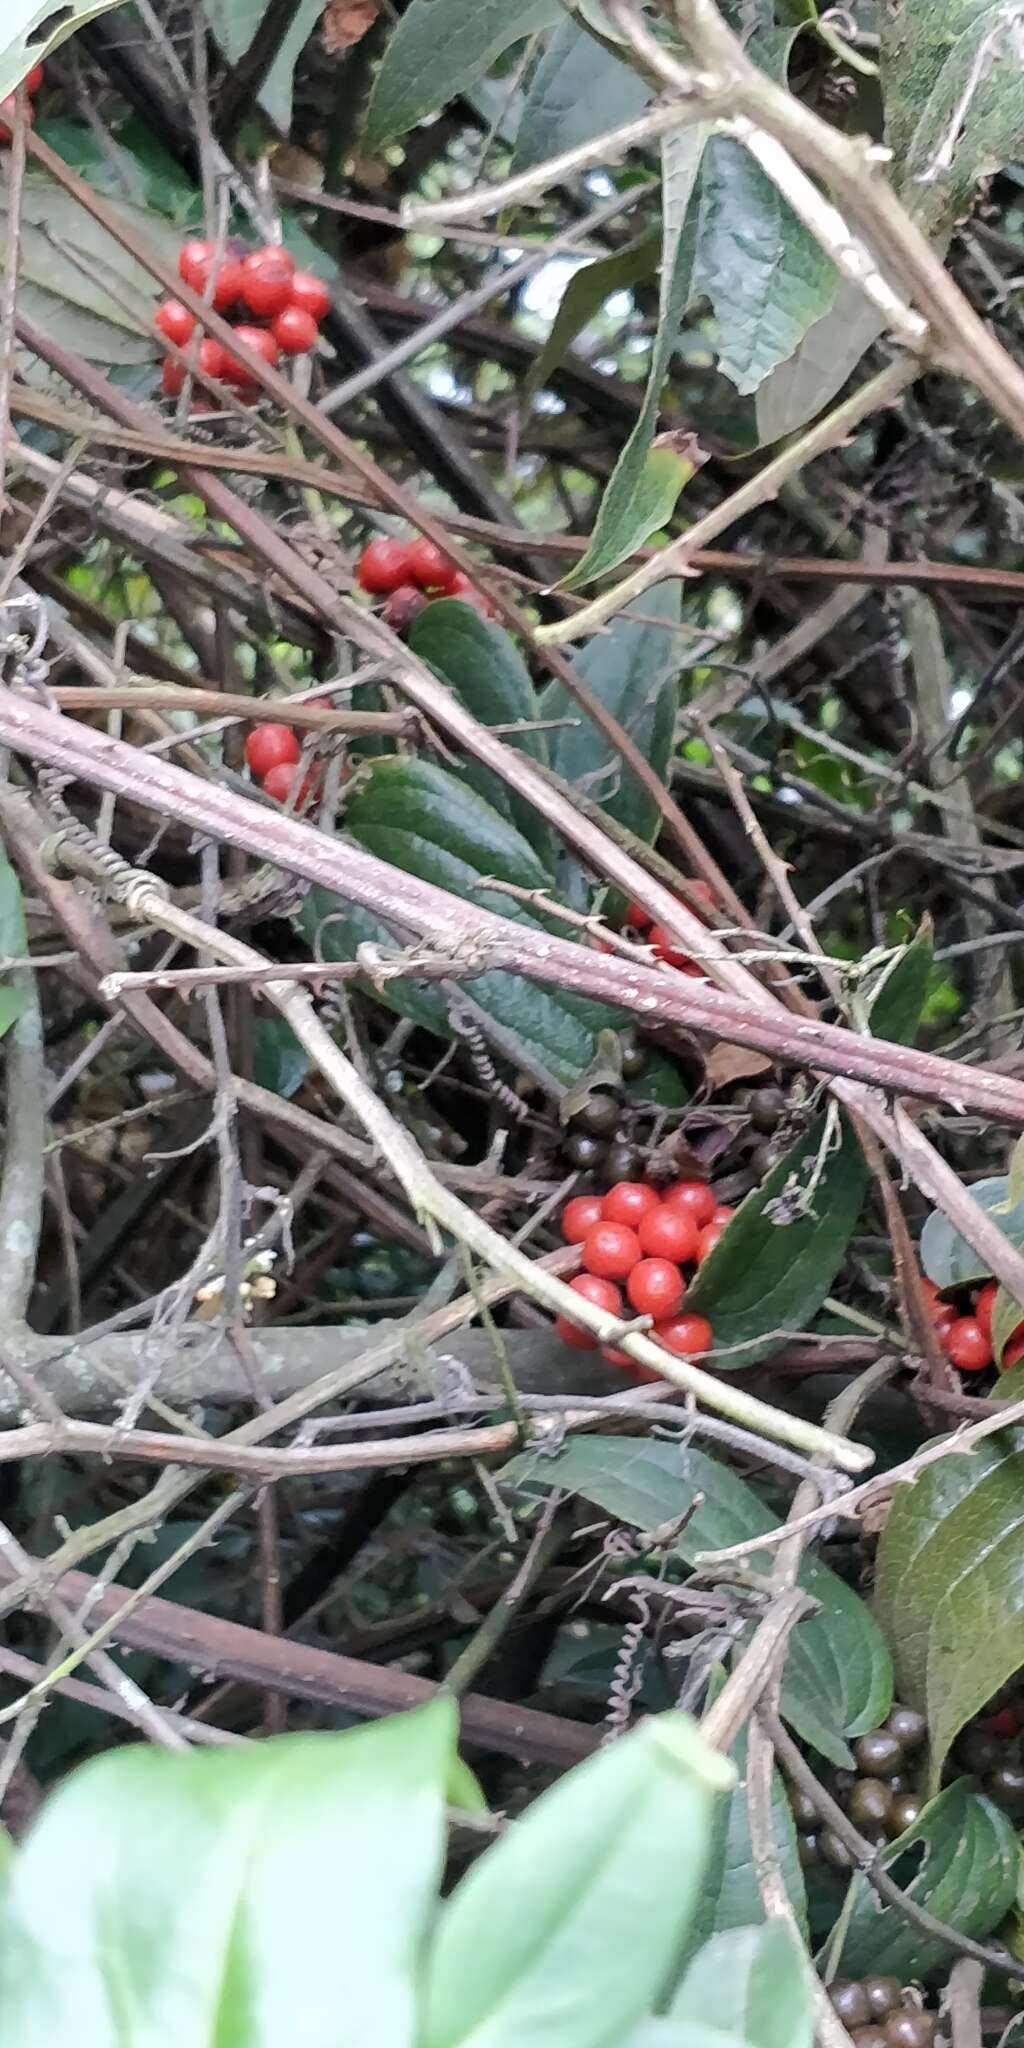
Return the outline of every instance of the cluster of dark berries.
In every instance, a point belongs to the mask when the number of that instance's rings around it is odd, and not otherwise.
[[[0,101],[0,145],[8,145],[12,139],[13,126],[16,118],[16,96],[12,93]],[[25,109],[28,125],[32,124],[34,117],[32,98],[41,87],[44,81],[44,66],[37,62],[26,75],[24,82],[29,99]]]
[[[428,537],[422,535],[410,541],[380,536],[369,543],[362,553],[357,570],[358,582],[368,594],[385,598],[381,613],[386,623],[398,634],[407,630],[428,602],[438,597],[456,597],[489,618],[496,616],[492,608],[470,580]]]
[[[924,1803],[912,1789],[906,1766],[925,1741],[927,1730],[925,1717],[910,1707],[895,1704],[882,1727],[863,1736],[853,1745],[857,1771],[835,1770],[827,1787],[860,1833],[875,1845],[897,1838],[918,1820]],[[823,1825],[812,1800],[795,1785],[788,1794],[798,1835],[801,1860],[807,1865],[822,1862],[843,1873],[853,1868],[852,1852],[838,1834]]]
[[[294,796],[294,803],[302,808],[320,793],[321,778],[315,766],[302,775],[301,786],[295,789],[302,749],[293,728],[280,723],[265,722],[255,726],[246,740],[244,752],[247,765],[268,796],[283,804]]]
[[[693,978],[709,979],[704,969],[689,956],[681,951],[664,928],[654,922],[649,912],[638,902],[630,902],[627,906],[623,925],[626,932],[641,939],[651,948],[658,959]],[[710,884],[699,878],[687,878],[691,889],[710,909],[716,907],[716,895]]]
[[[940,1347],[961,1372],[970,1373],[983,1371],[993,1364],[992,1317],[998,1289],[995,1279],[987,1281],[965,1305],[962,1296],[959,1304],[948,1300],[933,1282],[925,1278],[923,1284]],[[1000,1363],[1000,1370],[1005,1371],[1024,1358],[1024,1321],[1014,1329],[1005,1346]]]
[[[678,1358],[707,1353],[713,1342],[711,1326],[701,1315],[682,1313],[687,1287],[685,1268],[699,1264],[718,1242],[734,1211],[718,1204],[711,1188],[703,1181],[679,1181],[661,1191],[643,1182],[619,1181],[603,1195],[580,1195],[568,1201],[560,1221],[565,1242],[579,1245],[583,1270],[569,1285],[585,1299],[615,1317],[648,1316],[653,1319],[652,1337]],[[599,1349],[596,1338],[565,1316],[558,1316],[555,1327],[562,1340],[574,1349]],[[659,1377],[617,1348],[604,1346],[602,1356],[645,1380]]]
[[[247,252],[230,245],[218,256],[214,243],[189,239],[179,252],[178,267],[182,280],[231,322],[240,340],[273,367],[281,355],[296,356],[307,354],[316,346],[320,324],[330,307],[330,294],[316,275],[296,269],[293,258],[285,248],[273,244]],[[198,344],[197,366],[206,376],[251,394],[259,389],[250,367],[213,339],[205,335]],[[157,329],[181,350],[186,349],[196,330],[197,320],[181,301],[171,297],[161,302],[154,317]],[[183,363],[168,355],[162,367],[162,387],[170,397],[182,390],[187,372]]]
[[[1021,1745],[1021,1732],[1024,1727],[1024,1710],[1018,1694],[1011,1698],[997,1695],[995,1712],[987,1711],[960,1733],[954,1748],[955,1762],[960,1771],[968,1771],[979,1778],[981,1792],[1016,1822],[1024,1820],[1024,1757]]]
[[[641,1149],[631,1141],[624,1120],[624,1104],[608,1087],[595,1090],[577,1113],[570,1118],[563,1147],[565,1158],[573,1166],[604,1181],[631,1180],[639,1177],[642,1161]],[[631,1031],[625,1031],[619,1037],[621,1077],[624,1083],[639,1080],[647,1066],[647,1052]]]
[[[837,2016],[847,2029],[856,2048],[934,2048],[938,2026],[937,2016],[923,2011],[894,1976],[870,1976],[860,1980],[836,1979],[827,1987],[829,1999]]]

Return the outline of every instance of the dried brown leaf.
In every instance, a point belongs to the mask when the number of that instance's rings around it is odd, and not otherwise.
[[[325,50],[331,56],[357,44],[374,24],[380,10],[380,0],[327,0],[322,22],[321,34]]]

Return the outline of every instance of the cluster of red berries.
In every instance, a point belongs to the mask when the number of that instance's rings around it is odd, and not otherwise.
[[[437,597],[456,597],[478,610],[485,617],[494,617],[492,608],[470,580],[431,540],[422,535],[412,540],[383,537],[373,539],[363,551],[357,569],[358,582],[367,593],[385,598],[381,613],[386,623],[398,634],[407,630],[428,602]]]
[[[925,1278],[923,1285],[940,1347],[961,1372],[980,1372],[993,1364],[992,1316],[998,1289],[996,1280],[989,1280],[979,1289],[968,1313],[946,1300],[933,1282]],[[1020,1322],[1012,1332],[1004,1348],[999,1369],[1005,1371],[1024,1358],[1024,1322]]]
[[[293,728],[280,723],[264,722],[255,726],[247,738],[244,750],[247,765],[268,796],[283,804],[291,797],[296,780],[296,773],[301,757],[301,746]],[[296,796],[296,803],[303,806],[320,791],[320,777],[315,768],[304,774]]]
[[[16,96],[12,93],[0,101],[0,144],[6,145],[11,142],[14,122],[16,117]],[[28,124],[32,124],[34,117],[32,98],[44,83],[44,66],[40,63],[36,63],[27,74],[24,82],[29,99],[25,110]]]
[[[678,1358],[706,1353],[713,1343],[711,1325],[700,1315],[681,1313],[687,1289],[683,1268],[699,1264],[716,1245],[734,1212],[718,1202],[707,1182],[681,1180],[660,1192],[647,1183],[619,1181],[604,1194],[582,1194],[568,1201],[560,1221],[565,1242],[580,1246],[583,1271],[569,1283],[572,1289],[604,1312],[619,1317],[630,1313],[653,1318],[652,1337]],[[592,1334],[561,1315],[554,1326],[561,1339],[572,1348],[588,1350],[600,1348]],[[646,1380],[659,1376],[615,1347],[601,1347],[604,1358]],[[625,1308],[621,1283],[629,1306]]]
[[[693,978],[708,979],[706,973],[691,957],[680,951],[665,929],[654,922],[649,912],[642,905],[631,901],[627,906],[624,927],[643,939],[658,959]],[[699,878],[688,878],[690,890],[710,908],[716,907],[716,895],[710,884]]]
[[[316,275],[296,269],[293,257],[282,246],[270,245],[245,253],[229,247],[219,256],[209,241],[188,240],[179,252],[178,269],[183,280],[230,320],[240,340],[273,367],[281,355],[298,356],[309,353],[316,344],[320,324],[330,307],[330,294]],[[205,335],[198,344],[197,366],[206,376],[252,393],[258,386],[250,368],[211,337]],[[160,333],[184,351],[198,324],[185,304],[171,296],[160,303],[154,321]],[[162,384],[167,395],[176,396],[183,387],[187,370],[179,360],[168,356],[163,363]]]

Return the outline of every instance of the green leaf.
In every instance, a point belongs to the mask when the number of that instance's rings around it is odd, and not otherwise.
[[[657,584],[615,618],[607,632],[592,639],[574,663],[576,673],[599,702],[620,721],[647,761],[664,779],[671,751],[678,700],[679,657],[671,627],[680,620],[681,584],[675,580]],[[658,828],[658,806],[561,684],[554,682],[542,693],[541,716],[574,720],[551,733],[553,768],[561,778],[601,805],[610,817],[650,844]]]
[[[737,1783],[728,1801],[716,1808],[706,1880],[690,1926],[688,1954],[694,1953],[710,1937],[761,1923],[764,1913],[751,1844],[746,1782],[747,1730],[743,1729],[729,1753],[737,1771]],[[780,1872],[801,1933],[807,1933],[806,1892],[792,1811],[781,1774],[774,1769],[772,1787],[772,1834]]]
[[[410,0],[390,39],[375,80],[368,107],[364,140],[367,148],[379,148],[458,95],[514,43],[564,19],[558,0],[522,0],[513,8],[504,0]]]
[[[26,318],[46,331],[59,333],[63,344],[98,361],[123,365],[153,360],[157,352],[152,334],[156,288],[149,274],[106,228],[84,212],[72,195],[33,178],[27,181],[23,195],[19,269],[19,304]],[[129,230],[147,240],[169,261],[175,263],[181,237],[169,222],[137,207],[109,202],[112,212]],[[7,191],[0,186],[0,231],[6,220]]]
[[[291,128],[293,75],[297,61],[324,11],[323,0],[299,0],[276,57],[257,96],[258,103],[270,120],[286,135]],[[268,0],[207,0],[206,13],[210,29],[228,63],[234,66],[248,49],[267,9]]]
[[[21,887],[16,873],[7,858],[0,853],[0,958],[15,959],[27,957],[28,944]],[[4,1036],[25,1012],[29,999],[26,991],[0,984],[0,1039]]]
[[[1013,1904],[1017,1886],[1018,1842],[1011,1821],[989,1801],[972,1793],[962,1778],[927,1805],[918,1822],[881,1852],[880,1863],[914,1902],[961,1933],[981,1940],[991,1933]],[[894,1907],[881,1905],[864,1877],[854,1878],[854,1902],[838,1964],[842,1975],[894,1974],[902,1984],[949,1968],[949,1947],[912,1926]]]
[[[688,1968],[669,2008],[669,2018],[680,2020],[692,2019],[730,2031],[753,2048],[811,2048],[813,2031],[806,1962],[788,1927],[779,1920],[722,1933],[710,1939]]]
[[[708,143],[702,172],[694,285],[710,298],[716,318],[720,368],[743,395],[754,392],[778,363],[790,357],[810,326],[828,310],[838,283],[838,271],[771,181],[740,143],[719,136]]]
[[[919,1250],[924,1273],[942,1289],[989,1277],[990,1268],[941,1211],[933,1211],[926,1220],[921,1233]],[[1008,1176],[1000,1175],[972,1182],[969,1195],[981,1210],[993,1218],[1008,1241],[1019,1249],[1024,1247],[1024,1196],[1014,1204],[1010,1204]]]
[[[876,1608],[895,1659],[900,1694],[927,1714],[929,1720],[931,1783],[937,1786],[945,1757],[958,1732],[1020,1666],[1024,1602],[1024,1432],[1013,1430],[976,1444],[969,1457],[949,1457],[925,1468],[913,1485],[897,1490],[878,1546]]]
[[[638,115],[650,101],[654,88],[569,16],[556,28],[533,74],[513,152],[511,170],[519,172],[573,147],[586,143]]]
[[[906,0],[894,14],[886,10],[881,17],[880,68],[885,100],[886,140],[900,164],[899,188],[905,200],[934,229],[949,228],[977,182],[1018,156],[1024,123],[1024,84],[1015,26],[1001,0]]]
[[[457,1727],[454,1702],[438,1702],[343,1735],[303,1734],[227,1750],[175,1754],[137,1747],[103,1757],[76,1773],[51,1797],[16,1860],[5,1895],[0,1955],[0,1995],[6,2036],[20,2048],[54,2048],[57,2043],[87,2042],[90,2048],[161,2048],[172,2041],[266,2048],[295,2039],[306,2048],[353,2048],[372,2039],[412,2048],[422,1946],[434,1905],[444,1852],[444,1804]]]
[[[757,390],[755,406],[757,431],[763,445],[799,431],[835,399],[864,355],[885,327],[874,305],[856,285],[840,277],[832,305],[802,336],[791,355],[773,369]]]
[[[310,1063],[309,1056],[284,1018],[276,1016],[255,1018],[253,1029],[253,1077],[258,1085],[288,1099],[296,1093],[306,1076]]]
[[[52,0],[4,0],[3,18],[0,22],[0,100],[12,93],[34,64],[57,48],[84,23],[120,4],[120,0],[69,0],[69,4],[55,6]]]
[[[701,1552],[727,1547],[775,1529],[778,1520],[740,1478],[695,1447],[628,1439],[571,1438],[554,1454],[523,1453],[502,1470],[502,1482],[535,1491],[558,1487],[579,1495],[629,1526],[648,1531],[672,1522],[700,1496],[699,1504],[669,1552],[692,1564]],[[799,1584],[820,1604],[821,1612],[801,1623],[791,1636],[783,1687],[782,1712],[801,1736],[839,1766],[848,1765],[851,1755],[846,1740],[880,1725],[892,1700],[892,1665],[882,1634],[864,1602],[818,1559],[808,1557],[801,1568]],[[770,1552],[749,1559],[753,1571],[769,1569]]]
[[[552,878],[524,837],[459,778],[422,759],[387,757],[373,762],[366,784],[350,801],[346,823],[357,842],[404,871],[435,883],[465,900],[532,929],[564,929],[515,897],[480,888],[480,879],[491,876],[527,889],[552,888]],[[623,1028],[623,1013],[589,1000],[530,985],[520,976],[494,969],[466,983],[466,997],[492,1020],[501,1047],[513,1061],[539,1068],[563,1084],[575,1082],[593,1058],[598,1030]],[[321,940],[323,957],[330,960],[352,959],[361,940],[394,945],[387,930],[374,915],[316,888],[308,895],[301,913],[303,930],[313,940],[327,917]],[[444,1037],[451,1037],[448,996],[434,984],[389,980],[378,993],[382,1003]]]
[[[674,1712],[655,1717],[579,1766],[531,1806],[524,1818],[472,1867],[443,1909],[427,1964],[422,2048],[560,2048],[617,2048],[624,2030],[641,2021],[664,1990],[701,1886],[715,1802],[733,1783],[732,1765],[705,1744],[689,1718]]]
[[[577,271],[568,282],[546,339],[525,380],[524,398],[527,402],[546,382],[582,330],[598,312],[612,294],[648,280],[657,273],[660,243],[656,234],[647,235],[606,257],[599,258]]]
[[[540,710],[529,672],[513,639],[499,626],[481,617],[474,608],[455,599],[441,598],[427,605],[412,627],[409,637],[411,649],[449,683],[460,700],[484,726],[535,722]],[[509,818],[550,870],[553,854],[550,830],[534,805],[482,764],[466,756],[459,773],[496,811]],[[504,735],[505,744],[543,763],[547,758],[546,734],[536,732]]]
[[[836,1143],[828,1113],[823,1113],[740,1206],[728,1229],[700,1268],[687,1296],[687,1307],[707,1318],[713,1330],[717,1370],[740,1370],[777,1350],[781,1335],[807,1326],[831,1289],[859,1215],[869,1172],[851,1126],[841,1118]],[[870,1008],[870,1026],[876,1036],[901,1041],[912,1040],[928,988],[933,956],[930,928],[921,930],[880,985]]]
[[[563,580],[562,587],[570,589],[610,571],[656,528],[646,523],[651,511],[651,488],[646,468],[664,384],[682,319],[693,293],[695,229],[688,214],[708,134],[707,125],[698,123],[664,139],[662,146],[663,225],[658,321],[643,405],[605,491],[586,553]]]

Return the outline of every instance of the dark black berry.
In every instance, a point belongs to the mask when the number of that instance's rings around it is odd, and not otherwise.
[[[1024,1815],[1024,1767],[1015,1762],[1003,1762],[985,1779],[984,1792],[1010,1816]]]
[[[911,1707],[896,1705],[892,1708],[884,1727],[897,1738],[906,1754],[912,1754],[921,1746],[927,1736],[927,1721],[924,1715]]]
[[[937,2027],[937,2018],[931,2014],[908,2008],[890,2016],[884,2026],[884,2037],[888,2048],[933,2048]]]
[[[645,1047],[634,1039],[624,1037],[621,1042],[621,1071],[624,1080],[631,1081],[640,1078],[647,1065],[647,1052]]]
[[[814,1803],[805,1792],[793,1785],[789,1791],[789,1802],[794,1823],[800,1832],[814,1832],[819,1824],[819,1817]]]
[[[902,1989],[898,1979],[892,1976],[871,1976],[862,1980],[872,2020],[884,2019],[901,2005]]]
[[[887,1786],[878,1779],[862,1778],[851,1790],[847,1803],[847,1813],[858,1829],[887,1827],[890,1817],[893,1796]]]
[[[871,2017],[871,2009],[863,1985],[859,1981],[836,1979],[828,1988],[829,1999],[838,2018],[849,2028],[866,2025]]]
[[[802,1866],[809,1868],[819,1864],[821,1860],[819,1848],[819,1840],[817,1834],[810,1834],[800,1833],[797,1838],[797,1849],[799,1860]]]
[[[831,1829],[825,1827],[818,1838],[818,1848],[821,1859],[834,1869],[845,1872],[854,1868],[854,1860],[850,1850],[840,1836]]]
[[[967,1770],[980,1774],[986,1774],[996,1769],[1005,1758],[1005,1742],[987,1731],[975,1727],[965,1730],[958,1739],[956,1746],[957,1757]]]
[[[614,1130],[620,1118],[620,1107],[613,1096],[602,1093],[594,1093],[573,1119],[574,1129],[597,1136],[608,1137]]]
[[[870,2024],[862,2028],[855,2029],[850,2038],[856,2048],[889,2048],[887,2036],[883,2028],[874,2024]]]
[[[872,1777],[883,1777],[898,1771],[903,1761],[903,1748],[901,1742],[884,1727],[859,1738],[854,1745],[854,1755],[859,1768],[865,1774]]]
[[[564,1149],[567,1157],[571,1164],[585,1171],[591,1171],[604,1161],[606,1148],[600,1139],[584,1132],[574,1132],[567,1138]]]
[[[777,1128],[785,1109],[785,1095],[779,1087],[767,1086],[756,1091],[751,1099],[750,1110],[751,1121],[755,1129],[767,1136],[772,1135]]]
[[[605,1169],[612,1184],[622,1180],[630,1181],[639,1177],[642,1167],[642,1157],[638,1148],[625,1141],[616,1139],[607,1149],[605,1157]]]
[[[892,1798],[887,1826],[887,1831],[894,1838],[916,1824],[923,1809],[923,1800],[912,1792],[903,1791],[898,1793]]]

